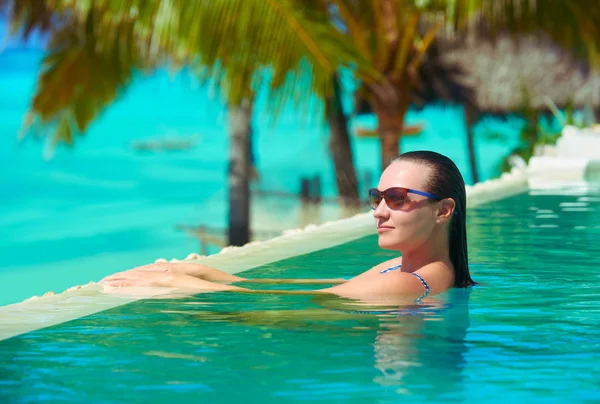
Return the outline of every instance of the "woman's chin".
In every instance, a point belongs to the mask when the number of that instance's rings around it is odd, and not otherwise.
[[[399,245],[399,240],[395,239],[384,233],[379,235],[378,242],[379,247],[383,249],[393,250],[397,250]]]

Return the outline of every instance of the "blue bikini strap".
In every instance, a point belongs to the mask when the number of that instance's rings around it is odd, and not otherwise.
[[[430,287],[429,286],[425,280],[419,275],[416,273],[411,273],[409,274],[413,275],[418,278],[425,288],[426,292],[421,296],[416,300],[419,301],[427,296],[431,291]]]
[[[402,264],[399,264],[382,270],[380,272],[381,274],[389,272],[395,270],[400,269],[402,266]]]

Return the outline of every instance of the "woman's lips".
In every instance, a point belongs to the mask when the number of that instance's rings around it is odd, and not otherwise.
[[[393,227],[385,226],[379,226],[377,229],[378,233],[381,234],[390,231],[394,229]]]

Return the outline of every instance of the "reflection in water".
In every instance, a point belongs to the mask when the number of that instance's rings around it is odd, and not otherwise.
[[[380,322],[374,346],[375,367],[382,373],[373,380],[384,386],[396,386],[399,394],[409,394],[411,390],[429,390],[428,394],[433,397],[441,397],[446,393],[455,392],[462,384],[462,371],[465,364],[464,356],[467,350],[465,343],[466,332],[469,326],[468,300],[471,289],[454,289],[447,294],[448,303],[427,301],[429,307],[424,309],[422,315],[415,314],[395,317],[391,316],[379,316]],[[428,374],[437,375],[436,379],[429,380],[424,384],[422,374],[425,369]]]
[[[376,394],[384,394],[392,400],[400,394],[425,399],[444,399],[445,394],[456,398],[463,389],[462,374],[466,349],[464,339],[469,324],[468,309],[468,291],[454,290],[446,294],[428,298],[418,305],[413,303],[391,306],[374,305],[323,295],[312,298],[301,296],[214,294],[167,300],[149,300],[117,308],[55,327],[7,340],[0,345],[0,357],[6,382],[13,381],[15,386],[3,385],[12,396],[34,398],[41,388],[36,383],[43,378],[48,385],[78,394],[93,394],[99,387],[97,380],[112,374],[119,378],[117,384],[103,383],[104,392],[122,385],[137,386],[127,396],[133,401],[139,397],[141,389],[172,389],[176,386],[188,386],[177,391],[178,397],[202,391],[207,401],[229,402],[238,400],[242,391],[256,398],[273,399],[273,394],[323,400],[338,398],[360,402],[373,396],[372,381],[384,389]],[[262,382],[267,380],[272,388],[263,391]],[[81,366],[86,368],[86,377],[80,377]],[[228,389],[233,379],[238,389]],[[288,308],[307,307],[303,310]]]
[[[230,312],[194,311],[193,315],[204,322],[225,321],[253,326],[286,329],[301,329],[307,332],[328,334],[323,336],[323,340],[354,330],[375,331],[373,343],[374,366],[379,372],[372,380],[382,386],[393,387],[398,394],[424,393],[434,398],[451,392],[455,394],[462,384],[462,375],[467,347],[465,343],[465,336],[470,323],[468,305],[471,288],[452,290],[442,296],[426,298],[421,304],[410,303],[392,306],[375,305],[327,295],[317,296],[311,300],[324,308],[297,310],[255,310]],[[422,372],[426,369],[427,373],[438,376],[424,384]],[[188,311],[179,311],[180,314],[192,314]]]

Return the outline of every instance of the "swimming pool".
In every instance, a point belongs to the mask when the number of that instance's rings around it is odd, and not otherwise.
[[[600,188],[590,185],[585,188],[529,192],[473,208],[469,217],[470,258],[474,279],[482,284],[469,290],[457,290],[431,299],[421,307],[407,307],[399,314],[372,315],[351,313],[358,308],[352,302],[299,296],[213,293],[190,297],[141,300],[55,326],[0,341],[0,398],[5,402],[37,402],[42,401],[124,403],[129,402],[262,402],[342,400],[346,402],[452,402],[461,401],[578,402],[600,400],[600,372],[599,317],[600,277],[597,272],[600,231]],[[270,263],[244,273],[249,276],[348,277],[392,255],[377,249],[374,235],[323,250]]]

